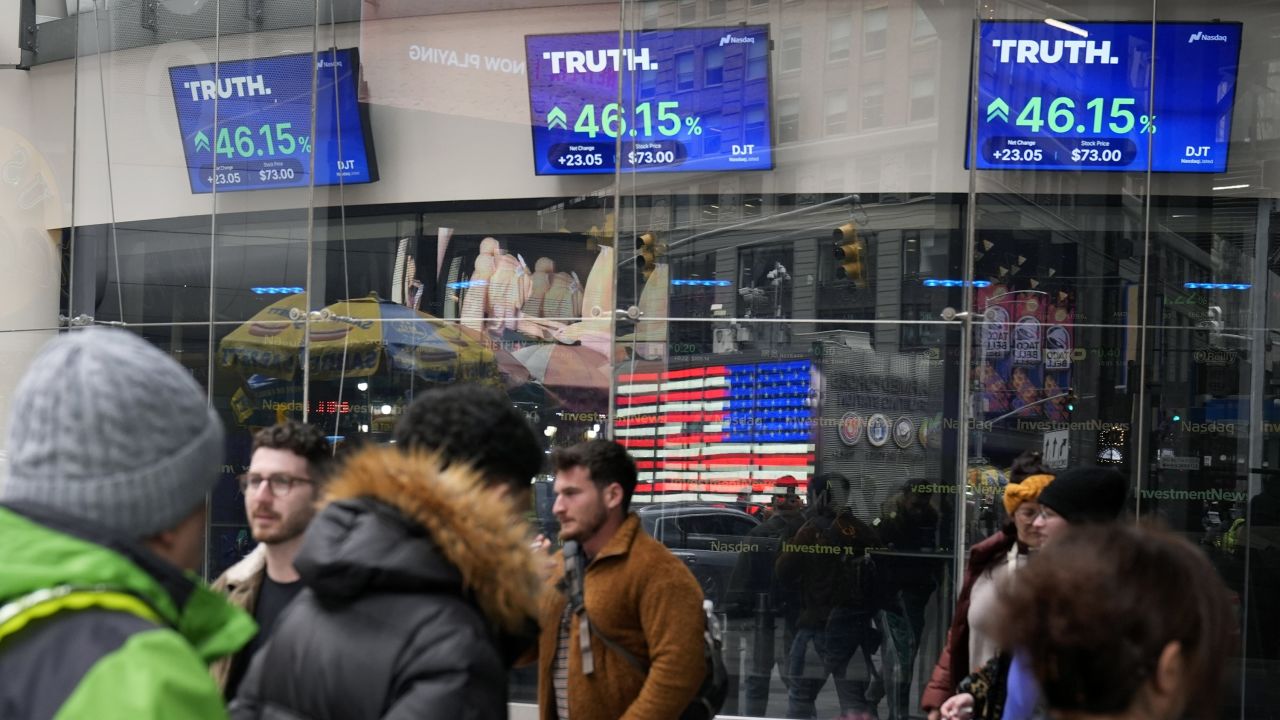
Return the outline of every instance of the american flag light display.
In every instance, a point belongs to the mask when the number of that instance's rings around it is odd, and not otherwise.
[[[813,419],[814,397],[810,360],[736,365],[722,365],[647,373],[621,374],[618,379],[615,439],[627,448],[639,465],[638,493],[713,493],[768,492],[784,476],[806,481],[814,470],[816,445]]]

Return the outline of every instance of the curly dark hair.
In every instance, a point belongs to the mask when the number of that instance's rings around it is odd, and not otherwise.
[[[1128,711],[1154,673],[1164,648],[1173,641],[1180,644],[1185,672],[1182,682],[1194,716],[1207,718],[1215,715],[1222,685],[1222,670],[1233,645],[1234,626],[1227,592],[1212,565],[1198,548],[1167,531],[1113,523],[1072,528],[1044,550],[1001,591],[1002,623],[997,640],[1026,653],[1051,711],[1110,715]]]
[[[476,469],[492,484],[506,484],[517,490],[528,490],[533,477],[543,469],[544,455],[540,440],[522,413],[499,390],[471,384],[456,384],[433,388],[420,394],[408,407],[393,431],[394,442],[405,451],[422,450],[439,453],[446,467],[455,463],[467,464]]]
[[[638,479],[637,466],[625,449],[617,443],[609,440],[597,439],[582,442],[566,448],[557,449],[552,455],[551,464],[557,472],[579,467],[586,468],[593,483],[600,490],[615,482],[620,485],[624,493],[621,510],[627,513]]]
[[[252,449],[267,448],[284,450],[305,458],[312,474],[318,480],[322,478],[331,454],[330,444],[324,432],[319,427],[290,419],[262,429],[255,433],[253,438]]]

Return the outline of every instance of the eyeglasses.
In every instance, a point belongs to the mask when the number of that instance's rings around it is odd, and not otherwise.
[[[1032,521],[1039,515],[1040,510],[1024,506],[1018,508],[1015,512],[1015,518],[1028,522]]]
[[[247,494],[251,491],[256,492],[264,481],[268,483],[271,493],[276,497],[283,497],[289,494],[296,484],[314,484],[314,480],[278,473],[264,476],[256,473],[244,473],[237,478],[241,492]]]

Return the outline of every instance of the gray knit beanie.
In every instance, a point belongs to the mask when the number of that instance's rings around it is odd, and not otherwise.
[[[19,500],[35,502],[95,522],[133,538],[144,538],[174,527],[197,507],[218,478],[224,451],[222,422],[206,404],[205,393],[186,369],[152,345],[131,333],[118,329],[92,328],[60,335],[44,347],[21,380],[13,398],[8,439],[9,477],[0,484],[0,500]]]

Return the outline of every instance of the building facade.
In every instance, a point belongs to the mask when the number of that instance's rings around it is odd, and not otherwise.
[[[1266,717],[1280,650],[1274,623],[1280,580],[1267,538],[1280,485],[1280,404],[1275,331],[1280,313],[1280,43],[1280,11],[1265,0],[1118,2],[1016,0],[732,0],[416,2],[409,0],[23,0],[0,13],[0,231],[9,260],[0,267],[0,406],[41,342],[66,328],[111,323],[141,334],[189,367],[230,429],[225,473],[211,504],[207,570],[212,576],[244,554],[250,542],[234,477],[247,465],[252,430],[290,416],[324,425],[333,437],[383,439],[414,394],[439,382],[477,381],[505,389],[554,447],[602,435],[627,444],[639,462],[645,526],[685,558],[730,625],[727,650],[735,686],[726,714],[797,717],[796,677],[815,685],[817,716],[874,707],[881,717],[921,717],[918,700],[949,623],[965,547],[998,529],[1004,468],[1021,452],[1038,449],[1054,467],[1106,463],[1129,475],[1134,516],[1159,519],[1205,549],[1237,598],[1242,639],[1223,716]],[[857,632],[834,682],[796,623],[806,578],[774,578],[771,560],[782,546],[756,541],[762,508],[794,496],[866,530],[857,566],[822,569],[851,579],[843,603]],[[552,531],[545,481],[530,514]],[[529,678],[517,678],[516,699],[532,700]],[[1212,50],[1221,61],[1183,68]]]

